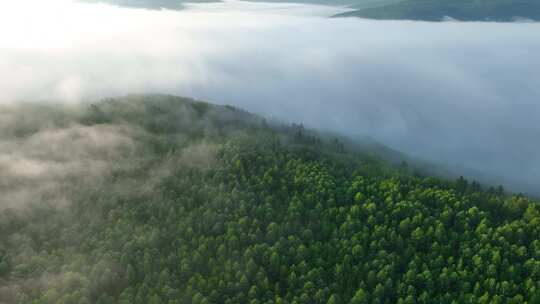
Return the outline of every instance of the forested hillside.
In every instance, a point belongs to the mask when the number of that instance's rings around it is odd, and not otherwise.
[[[344,17],[353,16],[365,18],[376,19],[440,21],[446,18],[451,18],[463,21],[513,21],[521,19],[527,19],[540,21],[540,2],[535,0],[404,0],[399,2],[384,6],[368,8],[358,7],[358,10],[344,13],[338,16]]]
[[[0,114],[0,303],[96,303],[177,304],[230,303],[540,303],[540,207],[530,199],[464,180],[449,181],[417,174],[406,164],[394,168],[376,157],[358,151],[342,140],[321,136],[298,125],[278,125],[232,107],[222,107],[171,96],[134,96],[108,100],[84,108],[36,105],[4,106]]]

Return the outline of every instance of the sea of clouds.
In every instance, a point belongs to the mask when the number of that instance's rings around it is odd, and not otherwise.
[[[327,18],[343,10],[341,8],[295,4],[231,2],[187,5],[187,9],[179,11],[120,8],[103,4],[86,4],[66,0],[36,1],[23,0],[0,3],[0,103],[35,101],[89,102],[98,98],[133,93],[165,93],[188,96],[222,104],[231,104],[272,118],[303,123],[312,127],[342,132],[350,136],[368,136],[405,153],[452,167],[470,169],[489,176],[517,191],[540,193],[540,54],[540,23],[525,23],[373,21],[353,18]]]

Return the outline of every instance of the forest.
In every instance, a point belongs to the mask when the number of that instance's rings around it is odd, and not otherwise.
[[[345,139],[328,135],[294,124],[276,123],[230,106],[219,106],[184,98],[162,95],[135,95],[78,106],[20,104],[0,108],[0,304],[114,304],[248,303],[252,304],[289,303],[359,304],[364,303],[540,303],[540,207],[535,199],[460,177],[455,180],[426,175],[404,162],[396,166],[375,154],[359,150]]]

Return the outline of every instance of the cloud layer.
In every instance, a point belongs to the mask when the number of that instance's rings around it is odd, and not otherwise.
[[[342,132],[352,136],[367,135],[404,152],[453,166],[465,167],[496,176],[519,191],[534,191],[540,180],[540,125],[537,121],[540,114],[540,23],[499,24],[495,23],[434,23],[324,18],[336,13],[336,8],[285,4],[221,3],[192,5],[185,11],[148,11],[57,0],[45,5],[38,1],[24,1],[1,8],[0,47],[0,100],[7,102],[26,100],[49,100],[78,101],[112,95],[155,92],[185,95],[215,102],[231,104],[272,117]],[[29,8],[29,3],[39,6],[40,14]]]

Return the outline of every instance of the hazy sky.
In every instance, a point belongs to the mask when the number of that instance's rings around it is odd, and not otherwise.
[[[540,23],[434,23],[325,18],[338,12],[339,8],[290,4],[260,4],[236,2],[192,5],[184,11],[154,11],[89,4],[72,3],[68,0],[34,1],[21,0],[0,3],[0,98],[3,102],[56,99],[73,102],[104,96],[151,92],[184,95],[219,103],[232,104],[267,116],[343,132],[349,135],[368,135],[390,146],[413,155],[511,178],[513,182],[529,186],[518,190],[534,189],[540,180]]]

